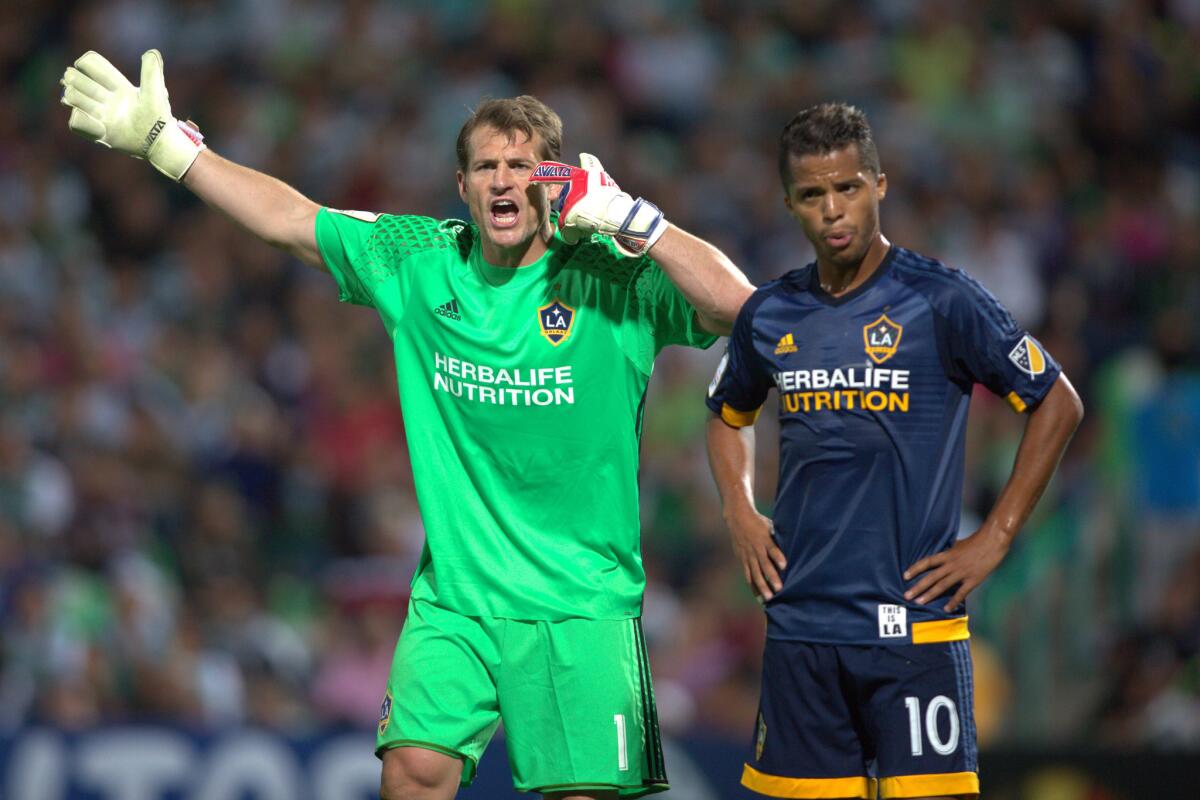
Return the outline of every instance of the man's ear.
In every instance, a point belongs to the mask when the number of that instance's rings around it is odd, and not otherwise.
[[[886,173],[880,173],[877,178],[876,187],[877,196],[878,200],[882,200],[886,196],[888,184]]]
[[[465,182],[465,174],[460,170],[456,172],[456,180],[460,197],[464,203],[467,202]]]

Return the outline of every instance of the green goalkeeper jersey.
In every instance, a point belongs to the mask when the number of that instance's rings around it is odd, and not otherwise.
[[[496,268],[483,260],[477,227],[460,221],[322,209],[317,216],[316,237],[326,264],[337,280],[342,300],[375,307],[391,336],[416,492],[426,532],[425,549],[413,580],[413,595],[466,615],[548,620],[572,618],[617,619],[639,615],[644,584],[640,547],[637,471],[643,401],[654,358],[672,342],[707,348],[716,338],[696,326],[694,310],[652,259],[622,257],[607,238],[596,236],[571,246],[556,236],[542,259],[522,268]]]

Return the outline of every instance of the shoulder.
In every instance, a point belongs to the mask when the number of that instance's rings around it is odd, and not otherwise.
[[[791,271],[758,287],[746,301],[739,312],[738,319],[744,319],[743,325],[751,323],[755,315],[762,306],[769,301],[796,298],[808,294],[813,266],[810,265]]]
[[[1016,325],[1011,316],[990,291],[964,269],[949,266],[938,260],[904,248],[897,247],[892,272],[894,279],[923,297],[935,313],[953,322],[971,314],[981,315],[998,328],[1008,330]]]
[[[457,252],[464,258],[468,255],[477,235],[477,229],[472,225],[458,219],[438,219],[426,216],[380,213],[327,208],[330,221],[338,224],[349,219],[369,226],[366,237],[374,250],[401,260],[418,252],[437,251]]]

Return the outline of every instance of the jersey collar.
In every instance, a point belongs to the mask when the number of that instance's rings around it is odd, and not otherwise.
[[[867,291],[888,272],[897,250],[896,245],[892,244],[873,274],[863,283],[848,293],[838,296],[831,295],[821,287],[817,265],[815,260],[810,266],[809,292],[822,303],[832,306],[840,306],[854,299]]]

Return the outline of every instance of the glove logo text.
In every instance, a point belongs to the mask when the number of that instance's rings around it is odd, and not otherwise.
[[[539,178],[570,178],[572,173],[573,167],[566,165],[549,163],[543,162],[536,167],[533,173],[532,177]]]
[[[165,120],[158,119],[151,128],[141,149],[143,156],[147,155],[149,150],[156,140],[166,124]]]

